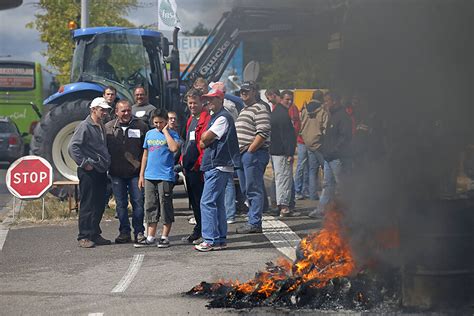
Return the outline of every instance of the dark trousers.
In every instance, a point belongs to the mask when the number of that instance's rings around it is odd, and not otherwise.
[[[104,210],[104,202],[107,180],[106,173],[100,173],[94,170],[88,171],[78,167],[77,172],[79,179],[80,199],[79,220],[78,222],[79,228],[78,240],[85,239],[94,240],[101,234],[100,223]]]
[[[200,171],[190,171],[186,170],[185,177],[188,194],[191,205],[196,222],[193,233],[198,236],[201,236],[201,231],[202,227],[201,222],[201,212],[200,203],[203,191],[204,183],[203,173]]]

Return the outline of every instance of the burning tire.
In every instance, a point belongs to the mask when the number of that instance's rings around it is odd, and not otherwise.
[[[78,180],[76,170],[77,166],[68,153],[68,145],[76,126],[87,117],[89,110],[88,106],[89,100],[81,99],[66,102],[53,108],[43,116],[40,123],[36,126],[31,143],[31,152],[48,160],[53,165],[55,180]],[[57,191],[52,193],[58,195]]]

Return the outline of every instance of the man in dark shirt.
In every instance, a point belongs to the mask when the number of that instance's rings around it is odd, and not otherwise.
[[[288,108],[280,102],[280,93],[278,89],[270,89],[275,97],[275,106],[272,112],[270,121],[271,125],[271,140],[270,151],[274,172],[276,188],[276,199],[277,205],[280,211],[280,218],[291,215],[289,207],[290,203],[293,184],[293,171],[292,165],[296,142],[296,137],[292,123],[288,112]]]
[[[132,207],[132,223],[134,231],[134,241],[139,242],[145,240],[143,222],[144,218],[143,193],[138,187],[138,182],[143,151],[143,144],[148,127],[144,122],[132,116],[130,103],[126,100],[121,100],[117,102],[115,111],[116,119],[109,121],[105,126],[107,138],[107,145],[111,158],[111,165],[109,171],[112,181],[112,187],[116,201],[116,210],[120,223],[119,232],[119,236],[115,239],[115,243],[127,243],[132,241],[131,236],[131,230],[128,213],[129,194]]]
[[[152,113],[156,110],[155,106],[149,103],[148,94],[145,88],[141,86],[139,86],[134,89],[134,95],[135,103],[132,107],[132,114],[139,119],[140,119],[147,123],[150,129],[154,129],[155,128],[152,123],[151,119]]]
[[[317,217],[323,215],[325,208],[331,200],[333,200],[337,191],[340,191],[347,170],[350,169],[351,144],[352,138],[352,121],[341,104],[339,95],[335,92],[329,92],[324,97],[324,106],[330,113],[321,150],[324,158],[324,174],[323,187],[318,208],[309,214],[310,217]]]
[[[118,81],[118,78],[115,71],[114,67],[109,63],[109,60],[112,54],[112,49],[108,46],[103,46],[98,60],[97,61],[97,73],[105,78],[110,79],[108,80]]]

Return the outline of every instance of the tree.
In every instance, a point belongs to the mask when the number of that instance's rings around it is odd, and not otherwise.
[[[200,22],[194,27],[195,28],[191,31],[185,31],[181,33],[186,36],[205,36],[209,35],[210,31],[208,28],[206,28],[204,24]]]
[[[69,21],[76,21],[79,25],[80,15],[80,1],[60,1],[40,0],[37,5],[41,11],[35,15],[36,20],[27,24],[27,28],[36,28],[40,33],[40,37],[41,41],[47,43],[47,50],[41,53],[48,58],[47,63],[59,72],[57,79],[62,84],[69,82],[71,63],[74,46],[70,32],[67,26]],[[123,16],[137,6],[137,0],[101,1],[96,0],[94,1],[89,1],[89,19],[90,27],[97,26],[119,26],[130,27],[134,25]]]

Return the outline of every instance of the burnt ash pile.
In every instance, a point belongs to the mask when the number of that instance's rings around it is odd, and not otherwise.
[[[276,282],[277,289],[269,296],[258,292],[263,284],[255,284],[255,290],[249,293],[242,292],[234,285],[224,282],[208,283],[203,281],[185,294],[193,296],[200,296],[210,299],[208,308],[229,308],[242,309],[260,307],[282,307],[294,309],[307,308],[311,309],[332,310],[348,309],[357,311],[366,310],[388,311],[397,309],[400,305],[400,279],[397,273],[390,273],[392,279],[387,279],[386,275],[382,275],[368,271],[363,271],[352,277],[343,277],[331,279],[323,288],[316,287],[314,282],[301,283],[297,277],[289,276],[285,279]],[[281,267],[276,266],[272,263],[267,263],[266,273],[280,273]],[[256,273],[256,280],[260,277],[260,273]],[[300,284],[295,288],[295,284]]]
[[[277,263],[267,263],[266,269],[257,273],[254,278],[244,283],[237,281],[220,281],[213,283],[202,282],[186,293],[189,295],[202,296],[212,299],[208,307],[219,307],[246,308],[272,306],[278,307],[331,309],[342,309],[365,310],[383,307],[385,309],[393,305],[398,305],[399,289],[398,272],[375,270],[376,265],[363,267],[357,267],[350,247],[342,224],[343,214],[334,208],[326,213],[324,220],[323,227],[319,232],[311,234],[302,239],[297,250],[297,259],[293,262],[280,258]]]

